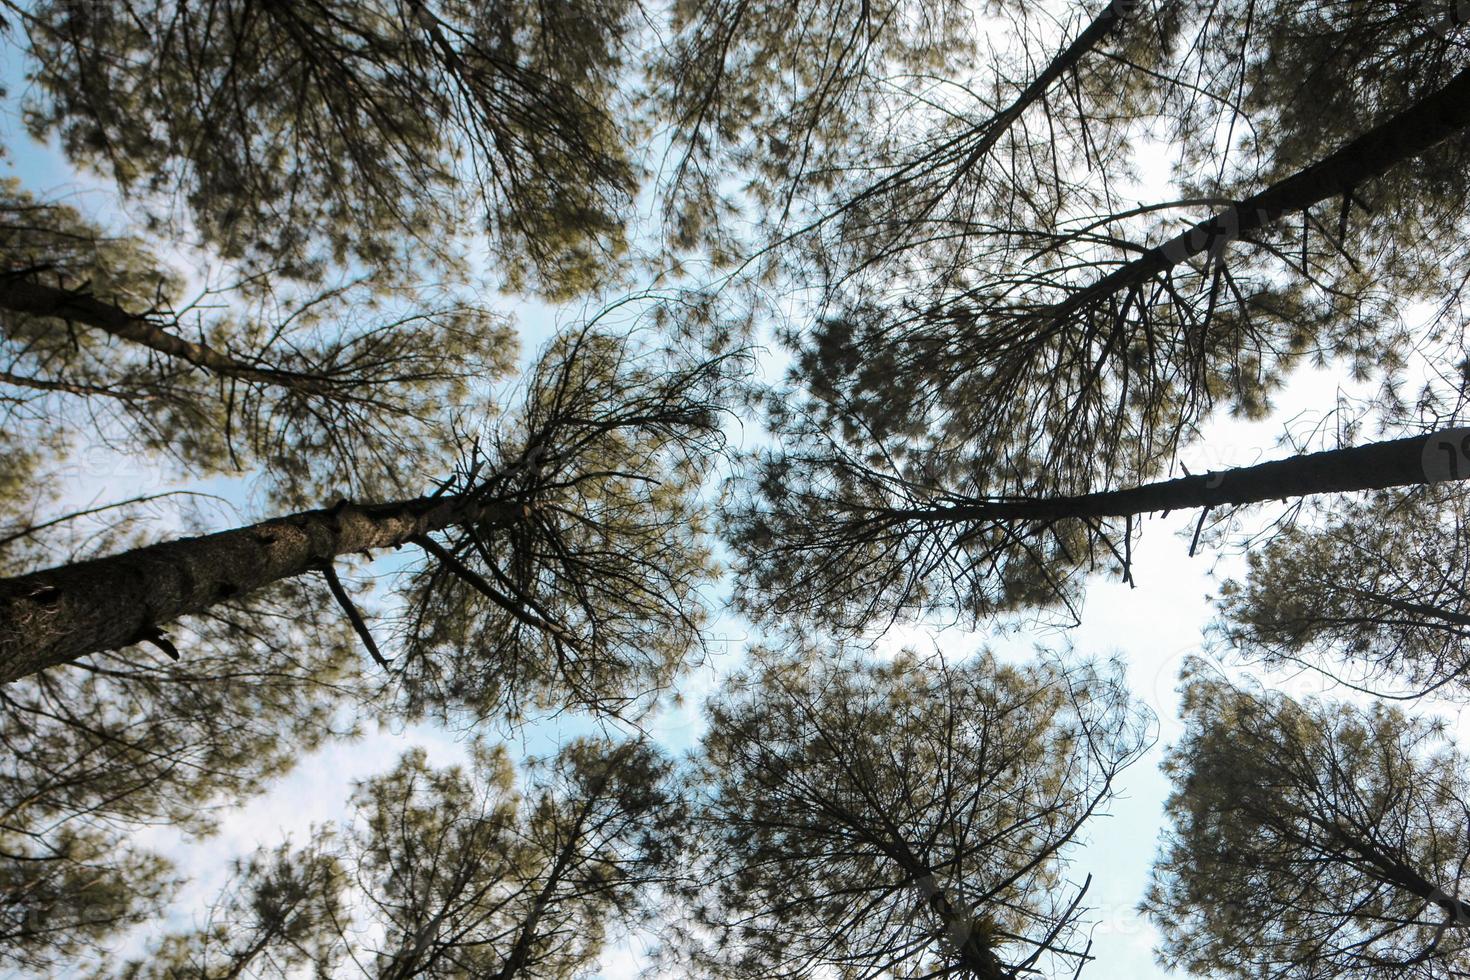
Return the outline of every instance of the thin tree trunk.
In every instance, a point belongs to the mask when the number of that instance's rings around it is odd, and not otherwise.
[[[970,149],[957,169],[958,174],[966,173],[988,154],[1025,111],[1042,97],[1056,80],[1077,67],[1089,52],[1123,22],[1139,0],[1111,0],[1080,35],[1048,64],[1005,109],[965,130],[924,155],[904,165],[859,192],[833,211],[826,214],[794,234],[806,233],[848,211],[882,191],[913,180],[915,172],[923,173],[935,169],[958,156],[967,141],[982,133],[980,140]]]
[[[943,932],[963,966],[979,980],[999,980],[1002,976],[1001,964],[975,921],[955,908],[952,902],[927,865],[919,860],[904,839],[896,836],[893,841],[880,843],[880,847],[897,863],[910,878],[941,925]]]
[[[251,965],[253,960],[277,938],[280,932],[279,926],[274,921],[260,932],[255,941],[243,952],[233,954],[231,964],[225,972],[219,975],[219,980],[238,980]]]
[[[1014,122],[1033,104],[1040,99],[1054,82],[1068,71],[1074,70],[1086,54],[1118,27],[1138,0],[1111,0],[1106,6],[1074,41],[1047,65],[1006,109],[988,122],[986,135],[970,153],[962,170],[966,170],[991,150]]]
[[[582,821],[580,818],[561,849],[553,866],[534,899],[530,910],[517,932],[515,941],[504,959],[501,968],[487,980],[516,980],[528,962],[532,946],[538,937],[536,930],[549,904],[554,890],[558,886],[575,849],[581,843]]]
[[[523,921],[516,939],[501,968],[490,980],[514,980],[527,965],[531,948],[537,937],[536,929],[548,906],[555,890],[561,883],[579,848],[585,843],[584,836],[588,819],[606,789],[608,780],[614,767],[607,767],[592,786],[575,821],[567,832],[567,837],[533,902],[531,911]],[[628,742],[618,749],[613,762],[620,766],[635,743]]]
[[[438,909],[428,922],[414,932],[411,945],[396,951],[389,962],[377,973],[377,980],[409,980],[426,972],[438,956],[437,952],[427,963],[423,962],[424,955],[437,939],[445,921],[449,917],[451,902],[459,897],[473,869],[462,865],[456,876],[448,895],[444,897]]]
[[[1274,223],[1285,214],[1300,212],[1315,204],[1345,194],[1403,162],[1421,154],[1470,126],[1470,69],[1462,70],[1444,87],[1343,146],[1339,150],[1140,255],[1047,311],[1046,316],[1055,329],[1079,310],[1122,291],[1136,287],[1195,256]]]
[[[1046,499],[1003,499],[883,512],[883,516],[935,522],[1022,521],[1128,517],[1152,512],[1237,505],[1320,494],[1372,490],[1425,484],[1439,480],[1470,478],[1470,454],[1464,450],[1470,429],[1449,429],[1432,434],[1308,454],[1225,471],[1189,476],[1120,490]],[[1445,451],[1452,453],[1453,465],[1445,465]]]
[[[441,496],[370,505],[340,504],[334,508],[308,511],[206,536],[177,539],[102,558],[65,565],[0,581],[0,684],[88,655],[159,637],[160,628],[181,617],[202,612],[220,602],[314,570],[342,555],[404,545],[419,536],[467,523],[514,519],[514,505],[462,496]]]
[[[1345,591],[1366,601],[1386,606],[1392,610],[1410,615],[1438,621],[1446,626],[1463,628],[1470,627],[1470,615],[1433,605],[1402,599],[1392,595],[1354,588],[1346,586]]]
[[[50,286],[25,278],[0,278],[0,308],[34,316],[53,317],[82,324],[189,364],[213,375],[290,388],[308,394],[340,398],[344,392],[327,377],[250,364],[201,343],[190,341],[169,332],[148,316],[135,314],[87,293]]]

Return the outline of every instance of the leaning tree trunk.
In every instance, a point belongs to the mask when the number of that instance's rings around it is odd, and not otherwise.
[[[1047,64],[1003,110],[982,120],[867,187],[818,222],[825,222],[873,194],[908,182],[915,170],[941,166],[964,155],[957,169],[960,174],[967,172],[989,154],[1019,118],[1033,105],[1040,100],[1058,79],[1075,70],[1092,50],[1122,24],[1139,0],[1112,0],[1070,44]]]
[[[1470,904],[1451,894],[1429,880],[1419,871],[1397,856],[1385,853],[1370,840],[1366,841],[1343,831],[1334,824],[1324,828],[1342,848],[1357,855],[1376,871],[1382,880],[1411,894],[1446,913],[1448,917],[1445,924],[1460,927],[1470,926]]]
[[[1423,153],[1470,127],[1470,67],[1457,74],[1444,88],[1424,98],[1320,160],[1149,250],[1047,310],[1047,320],[1057,328],[1075,313],[1107,297],[1138,286],[1194,256],[1223,247],[1228,242],[1277,222],[1283,215],[1300,212],[1317,203],[1352,192],[1354,188]]]
[[[332,560],[344,555],[403,545],[434,531],[471,523],[514,519],[517,508],[500,500],[488,504],[476,497],[448,495],[369,505],[340,504],[333,508],[308,511],[206,536],[177,539],[102,558],[65,565],[0,581],[0,684],[91,654],[161,637],[161,627],[187,615],[201,613],[220,602],[311,571],[329,569]]]
[[[1372,490],[1470,478],[1470,428],[1454,428],[1426,435],[1295,456],[1287,459],[1116,490],[1071,497],[985,500],[899,511],[894,515],[922,522],[1007,522],[1129,517],[1153,512],[1237,505],[1320,494]]]
[[[52,287],[27,277],[0,277],[0,309],[41,317],[49,317],[81,324],[193,366],[213,375],[293,389],[304,394],[340,398],[343,392],[328,377],[249,363],[202,343],[188,340],[168,331],[149,315],[134,313],[103,300],[88,292]]]
[[[1138,0],[1111,0],[1079,36],[1050,62],[1044,70],[1036,76],[1007,108],[984,124],[986,134],[971,151],[962,169],[967,169],[984,156],[994,147],[1009,128],[1027,109],[1041,98],[1054,82],[1070,71],[1074,71],[1088,53],[1118,27],[1136,4]]]

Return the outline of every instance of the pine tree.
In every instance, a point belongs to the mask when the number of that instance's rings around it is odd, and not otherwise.
[[[679,364],[620,340],[583,330],[553,344],[528,382],[520,410],[483,440],[467,445],[463,465],[428,496],[379,504],[339,504],[199,537],[173,540],[4,580],[0,585],[0,676],[10,680],[145,641],[173,656],[181,655],[162,630],[180,617],[205,614],[233,600],[246,600],[275,583],[321,574],[370,654],[388,667],[369,628],[332,568],[348,555],[414,545],[431,559],[405,582],[404,639],[392,670],[405,709],[416,713],[458,704],[480,714],[518,713],[530,706],[573,703],[613,711],[644,693],[666,686],[700,636],[703,611],[696,591],[711,572],[700,486],[721,445],[716,389],[733,363],[730,357]]]
[[[1088,960],[1082,902],[1088,885],[1069,880],[1064,862],[1089,817],[1105,808],[1118,773],[1145,748],[1147,724],[1127,695],[1116,672],[1086,663],[1069,666],[1045,659],[1012,667],[984,654],[956,665],[906,653],[887,663],[838,650],[805,648],[765,659],[732,679],[709,704],[710,730],[703,743],[695,864],[696,936],[708,935],[703,964],[713,976],[806,977],[840,969],[845,977],[936,976],[995,979],[1034,971],[1071,974]]]
[[[1238,688],[1192,664],[1184,675],[1185,738],[1167,755],[1166,768],[1176,782],[1166,807],[1172,820],[1144,907],[1164,933],[1159,957],[1166,966],[1217,977],[1443,977],[1470,968],[1470,904],[1466,903],[1465,842],[1470,834],[1470,767],[1445,737],[1442,726],[1378,704],[1363,709],[1311,700],[1299,703],[1272,692]]]
[[[1082,138],[1121,155],[1085,159],[1086,180],[1047,187],[1049,170],[1014,155],[993,163],[995,193],[965,193],[963,216],[933,196],[916,190],[917,226],[879,206],[871,220],[893,219],[897,253],[814,263],[820,298],[811,327],[787,332],[796,359],[788,382],[770,387],[765,400],[783,448],[756,465],[733,535],[746,557],[746,604],[760,613],[814,612],[850,625],[940,605],[969,613],[1070,600],[1071,571],[1112,559],[1128,570],[1128,526],[1105,534],[1081,500],[1140,492],[1169,470],[1202,421],[1219,409],[1259,418],[1293,367],[1335,357],[1360,379],[1381,381],[1391,401],[1410,346],[1457,322],[1463,181],[1470,85],[1463,34],[1432,5],[1226,3],[1200,8],[1151,5],[1090,53],[1128,67],[1114,115],[1105,90],[1073,89],[1076,116],[1056,120],[1043,94],[1032,109],[1059,128],[1054,145]],[[1125,207],[1109,181],[1126,177],[1126,145],[1148,121],[1177,136],[1179,198]],[[1423,64],[1424,76],[1385,72],[1351,86],[1352,60],[1312,67],[1329,42],[1377,64]],[[1326,110],[1281,79],[1311,72],[1312,84],[1342,88]],[[1404,316],[1418,300],[1442,307],[1420,336],[1411,336]],[[886,161],[900,169],[929,148],[921,143]],[[1277,122],[1321,115],[1297,137]],[[1050,62],[1039,62],[1031,81],[1044,83]],[[946,525],[942,513],[975,518]]]
[[[998,191],[965,190],[963,213],[920,190],[916,215],[900,217],[880,204],[872,222],[891,221],[899,253],[816,262],[816,276],[841,288],[824,287],[814,329],[792,332],[798,387],[780,398],[858,449],[882,441],[884,451],[963,478],[986,480],[995,495],[1073,494],[1154,477],[1196,424],[1218,407],[1257,417],[1292,366],[1334,355],[1361,376],[1391,376],[1402,364],[1404,314],[1415,301],[1442,303],[1459,282],[1454,260],[1467,246],[1455,219],[1467,202],[1453,174],[1464,167],[1469,81],[1463,38],[1442,31],[1426,5],[1229,3],[1145,9],[1115,60],[1128,67],[1124,79],[1073,93],[1076,117],[1042,113],[1056,131],[1038,142],[1085,166],[1051,167],[1014,154],[993,172]],[[1180,161],[1177,198],[1123,205],[1129,154],[1093,156],[1086,147],[1128,146],[1146,127],[1173,133]],[[1325,36],[1371,62],[1423,64],[1423,75],[1386,69],[1362,84],[1347,84],[1354,61],[1322,57]],[[1326,108],[1281,79],[1308,74],[1341,90]],[[777,424],[803,425],[801,413],[777,412]],[[1287,117],[1303,121],[1301,137],[1278,123]],[[843,241],[867,241],[862,232],[844,231]]]
[[[1245,579],[1224,583],[1216,631],[1218,642],[1243,657],[1271,664],[1303,664],[1364,683],[1408,683],[1417,695],[1464,696],[1470,669],[1470,587],[1462,558],[1466,541],[1465,493],[1462,485],[1449,484],[1407,492],[1385,493],[1331,507],[1317,521],[1289,526],[1250,555]]]
[[[1470,475],[1463,429],[1448,429],[1423,435],[1301,455],[1251,466],[1077,496],[991,497],[961,493],[904,476],[889,460],[850,458],[829,444],[806,455],[788,450],[771,451],[749,477],[754,490],[732,513],[731,534],[741,556],[738,598],[757,615],[813,617],[848,630],[900,615],[947,608],[971,619],[1029,607],[1064,606],[1071,610],[1084,571],[1115,564],[1128,577],[1134,518],[1160,511],[1201,509],[1201,524],[1212,509],[1301,497],[1426,484]]]
[[[504,319],[454,296],[403,288],[384,296],[382,281],[358,280],[328,289],[288,289],[263,277],[188,300],[179,277],[140,238],[110,236],[70,208],[38,201],[8,180],[0,191],[0,404],[8,424],[46,447],[97,446],[162,455],[190,474],[264,470],[273,498],[299,506],[335,490],[374,494],[400,489],[425,464],[451,453],[450,418],[510,369],[515,352],[515,338]]]
[[[111,175],[161,227],[189,225],[223,257],[297,278],[314,279],[333,266],[358,265],[413,281],[412,266],[458,264],[464,233],[487,230],[506,285],[534,284],[557,295],[600,283],[624,248],[623,224],[636,182],[628,147],[634,131],[619,118],[627,40],[639,7],[621,0],[545,5],[386,0],[365,5],[327,1],[264,6],[243,0],[223,4],[170,0],[78,4],[64,1],[7,6],[24,37],[35,82],[26,107],[28,127],[37,138],[57,137],[72,160]]]
[[[675,793],[670,762],[646,744],[581,738],[568,744],[555,757],[530,764],[522,787],[504,749],[475,742],[470,768],[432,768],[421,750],[410,750],[389,773],[362,782],[353,797],[354,817],[340,832],[322,831],[305,848],[264,851],[245,861],[201,929],[165,937],[147,958],[98,975],[136,980],[182,977],[289,976],[308,966],[328,976],[350,969],[383,978],[474,976],[494,980],[547,980],[585,975],[611,936],[640,920],[646,898],[672,876],[676,841],[688,814]]]

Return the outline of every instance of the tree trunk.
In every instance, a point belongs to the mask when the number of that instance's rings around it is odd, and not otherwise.
[[[1432,883],[1416,870],[1404,863],[1399,862],[1386,869],[1386,878],[1447,914],[1447,923],[1461,928],[1470,927],[1470,905]]]
[[[561,883],[579,847],[583,846],[588,818],[605,791],[612,769],[605,768],[590,790],[574,823],[566,832],[567,837],[533,902],[531,910],[523,921],[511,950],[505,957],[502,968],[488,980],[515,980],[527,964],[531,948],[537,937],[536,930],[556,889]],[[620,765],[634,744],[628,741],[618,750],[614,762]]]
[[[935,522],[1028,521],[1128,517],[1152,512],[1237,505],[1320,494],[1372,490],[1470,478],[1470,429],[1459,428],[1413,437],[1303,455],[1257,465],[1163,481],[1120,490],[1048,499],[1000,499],[891,512],[887,515]]]
[[[899,865],[914,884],[937,919],[945,938],[951,946],[961,965],[978,980],[1003,980],[1002,966],[989,944],[990,938],[975,920],[956,909],[928,866],[918,859],[905,840],[900,838],[879,846]]]
[[[219,602],[316,569],[342,555],[401,545],[427,533],[473,522],[514,519],[515,508],[503,502],[488,503],[466,496],[444,496],[368,505],[342,503],[333,508],[308,511],[210,535],[178,539],[0,581],[0,684],[97,652],[114,649],[158,637],[159,628],[183,616],[200,613]]]
[[[968,141],[980,134],[979,140],[967,151],[957,169],[958,174],[966,173],[986,156],[1027,109],[1039,100],[1056,80],[1077,67],[1086,55],[1124,21],[1139,0],[1111,0],[1080,35],[1036,76],[1005,109],[979,122],[870,185],[804,230],[810,230],[844,212],[879,192],[912,181],[914,172],[936,169],[958,159]]]
[[[987,134],[970,153],[962,170],[966,170],[989,152],[1022,113],[1044,95],[1053,82],[1076,67],[1087,53],[1117,28],[1136,4],[1138,0],[1111,0],[1084,31],[1037,76],[1006,109],[985,124]]]
[[[917,885],[942,927],[945,936],[952,945],[961,965],[978,980],[1002,980],[1004,974],[999,960],[988,944],[978,924],[971,918],[957,911],[942,888],[938,887],[931,874],[917,880]]]
[[[1059,328],[1072,314],[1108,296],[1140,285],[1197,254],[1223,247],[1228,242],[1273,223],[1285,214],[1299,212],[1317,203],[1351,192],[1353,188],[1424,152],[1470,126],[1470,67],[1457,74],[1443,89],[1424,98],[1328,156],[1151,249],[1045,312],[1053,328]]]
[[[142,346],[173,359],[185,362],[213,375],[290,388],[304,393],[328,397],[341,397],[342,391],[327,377],[249,364],[201,343],[190,341],[169,332],[148,316],[131,313],[88,293],[48,286],[31,279],[0,277],[0,308],[39,317],[52,317],[81,324]]]
[[[1432,883],[1418,871],[1397,857],[1383,853],[1371,840],[1365,841],[1356,831],[1346,830],[1334,821],[1315,821],[1323,826],[1326,832],[1343,846],[1359,856],[1378,872],[1381,879],[1410,893],[1445,912],[1448,917],[1447,923],[1460,927],[1470,926],[1470,905]]]
[[[1406,600],[1393,595],[1350,587],[1343,587],[1346,592],[1368,602],[1385,606],[1397,612],[1412,616],[1433,620],[1445,627],[1456,628],[1451,631],[1459,634],[1460,629],[1470,627],[1470,615],[1434,605]]]

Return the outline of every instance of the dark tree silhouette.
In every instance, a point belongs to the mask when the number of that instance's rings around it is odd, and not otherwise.
[[[829,443],[823,455],[775,451],[763,460],[750,478],[753,492],[734,512],[731,532],[742,559],[737,596],[757,615],[814,617],[844,628],[859,629],[885,617],[945,607],[971,619],[1021,607],[1070,603],[1080,585],[1077,572],[1115,563],[1127,577],[1133,518],[1159,511],[1202,509],[1201,522],[1211,509],[1307,496],[1426,484],[1452,476],[1445,462],[1454,461],[1456,479],[1470,476],[1470,448],[1463,443],[1467,430],[1449,429],[1424,435],[1302,455],[1256,465],[1078,496],[1036,497],[973,496],[909,478],[886,460],[853,459]]]

